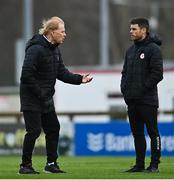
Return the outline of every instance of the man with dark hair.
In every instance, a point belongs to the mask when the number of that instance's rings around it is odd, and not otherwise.
[[[132,19],[130,22],[131,26],[132,25],[138,24],[140,28],[146,28],[146,34],[149,34],[149,23],[147,19],[145,18],[134,18],[136,19]]]
[[[57,161],[58,156],[57,151],[59,136],[60,126],[55,109],[53,100],[53,96],[55,91],[54,86],[57,79],[70,84],[79,85],[82,83],[89,83],[93,78],[88,74],[85,75],[75,74],[69,71],[65,66],[62,59],[61,53],[58,46],[64,42],[66,36],[65,27],[64,21],[58,17],[53,17],[43,22],[42,28],[39,30],[39,34],[33,36],[28,42],[26,46],[25,56],[24,63],[22,69],[20,88],[20,92],[21,110],[23,113],[25,124],[26,130],[27,132],[24,138],[22,158],[22,162],[20,165],[19,174],[38,174],[39,172],[35,171],[32,165],[32,154],[36,140],[39,136],[41,132],[42,127],[45,134],[46,145],[47,161],[44,170],[47,173],[61,173],[65,172],[61,170]]]
[[[152,37],[149,33],[149,24],[147,19],[143,18],[136,18],[131,20],[130,25],[130,39],[135,43],[131,46],[130,46],[126,52],[124,66],[123,66],[121,82],[121,90],[124,97],[125,101],[128,106],[128,113],[131,130],[134,138],[134,142],[136,155],[136,161],[135,166],[125,172],[159,172],[158,167],[159,162],[160,164],[161,148],[161,144],[160,137],[157,124],[157,111],[159,103],[158,102],[157,84],[163,79],[163,67],[162,56],[160,48],[161,42],[157,36]],[[145,171],[145,165],[146,143],[144,132],[144,124],[146,125],[147,131],[151,141],[151,161],[149,166]]]

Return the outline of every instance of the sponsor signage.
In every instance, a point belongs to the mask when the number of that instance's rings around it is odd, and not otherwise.
[[[9,155],[14,154],[22,154],[22,152],[23,140],[26,133],[25,129],[24,124],[18,123],[11,123],[7,124],[0,124],[0,155],[5,155],[5,154]],[[59,140],[59,144],[58,151],[60,155],[67,155],[70,150],[71,142],[72,142],[70,138],[68,136],[64,135],[60,135]],[[34,154],[40,154],[38,155],[46,154],[45,141],[45,134],[42,132],[36,141],[34,150]]]
[[[134,147],[133,138],[131,133],[129,124],[126,122],[114,122],[110,123],[90,123],[92,124],[86,123],[76,123],[75,126],[75,155],[130,155],[135,155]],[[161,147],[162,155],[174,155],[174,123],[159,123],[159,128],[161,136]],[[147,151],[147,155],[150,155],[150,140],[146,132]]]
[[[11,124],[0,124],[0,154],[21,154],[22,152],[23,139],[26,133],[25,128],[23,124],[13,124],[9,123]],[[37,139],[34,151],[34,153],[38,154],[42,154],[45,153],[45,136],[42,132],[40,136],[38,139]]]

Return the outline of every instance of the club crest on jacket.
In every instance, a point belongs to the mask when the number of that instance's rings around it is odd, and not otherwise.
[[[145,54],[143,53],[140,54],[140,59],[144,59],[145,58]]]

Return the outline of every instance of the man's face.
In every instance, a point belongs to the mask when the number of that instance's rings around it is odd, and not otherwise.
[[[140,28],[138,24],[131,24],[130,27],[130,39],[133,41],[140,41],[145,38],[146,34],[146,29],[144,28]]]
[[[62,44],[64,42],[66,35],[65,31],[65,27],[64,23],[59,23],[59,28],[53,31],[52,32],[52,36],[53,40],[55,43]]]

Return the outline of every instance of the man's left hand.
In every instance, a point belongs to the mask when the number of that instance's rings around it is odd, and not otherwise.
[[[82,82],[83,83],[90,83],[88,82],[92,81],[93,77],[89,74],[85,74],[87,75],[83,75]]]

